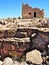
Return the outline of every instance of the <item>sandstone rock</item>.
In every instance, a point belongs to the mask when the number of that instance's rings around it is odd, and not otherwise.
[[[41,64],[43,60],[42,59],[41,54],[38,50],[34,50],[32,51],[27,53],[26,56],[26,61],[29,61],[36,64]]]
[[[4,62],[0,61],[0,65],[4,64],[2,63]]]
[[[20,65],[29,65],[25,62],[21,62],[23,63],[20,63]]]
[[[49,44],[48,47],[49,49]]]
[[[37,34],[35,33],[31,35],[33,36],[31,37],[33,37]]]
[[[11,58],[8,57],[4,59],[3,64],[4,65],[12,65],[13,61]]]
[[[21,64],[17,61],[14,61],[12,65],[19,65]]]

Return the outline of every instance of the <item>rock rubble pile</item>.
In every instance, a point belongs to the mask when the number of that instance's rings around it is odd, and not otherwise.
[[[49,56],[49,19],[47,18],[41,18],[43,19],[39,18],[27,19],[19,19],[13,18],[14,19],[7,18],[9,19],[3,19],[1,20],[0,18],[0,56],[1,58],[0,59],[4,60],[2,61],[4,62],[0,61],[0,65],[4,64],[2,65],[9,65],[7,64],[12,65],[28,65],[31,64],[29,65],[33,64],[31,65],[36,64],[42,64],[43,62],[43,57],[46,58],[44,57]]]

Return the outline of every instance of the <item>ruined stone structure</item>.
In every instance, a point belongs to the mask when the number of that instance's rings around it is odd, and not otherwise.
[[[23,4],[22,7],[22,17],[23,19],[27,18],[25,19],[36,18],[43,18],[44,16],[44,10],[43,9],[41,10],[38,8],[33,8],[29,6],[27,5],[29,4]]]
[[[26,54],[31,51],[37,49],[39,51],[40,51],[42,58],[44,57],[42,56],[47,56],[45,57],[49,56],[49,19],[45,18],[47,19],[43,18],[34,18],[32,19],[16,19],[16,21],[12,22],[14,21],[8,21],[10,22],[6,21],[4,21],[2,22],[1,20],[0,27],[0,60],[4,60],[4,58],[9,57],[11,57],[13,59],[14,57],[14,61],[16,59],[18,61],[22,61],[26,60]],[[4,22],[5,24],[3,25],[2,23]],[[44,64],[46,65],[46,63]]]

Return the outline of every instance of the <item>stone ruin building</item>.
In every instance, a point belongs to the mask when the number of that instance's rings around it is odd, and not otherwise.
[[[44,10],[43,9],[41,10],[38,8],[33,8],[31,7],[27,4],[23,4],[22,7],[22,18],[25,19],[36,18],[34,17],[39,18],[43,18],[44,16]]]

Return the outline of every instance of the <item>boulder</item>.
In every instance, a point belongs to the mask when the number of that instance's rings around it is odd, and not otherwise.
[[[33,51],[26,53],[26,61],[27,61],[37,64],[41,64],[43,62],[40,51],[36,50],[33,50]]]
[[[14,61],[12,65],[19,65],[21,64],[17,61]]]
[[[25,61],[23,62],[21,62],[20,65],[28,65]]]
[[[0,65],[4,64],[2,63],[4,62],[0,61]]]
[[[12,65],[13,64],[13,60],[10,58],[8,57],[4,59],[3,64],[4,65]]]

